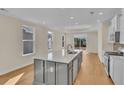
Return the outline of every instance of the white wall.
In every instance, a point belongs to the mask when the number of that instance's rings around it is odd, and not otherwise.
[[[110,23],[108,21],[104,23],[103,23],[102,27],[103,25],[102,30],[102,38],[103,40],[102,39],[103,43],[103,51],[113,51],[113,43],[108,42],[108,29],[110,25]]]
[[[48,41],[47,42],[48,38],[48,31],[51,30],[47,28],[40,25],[29,22],[23,21],[12,17],[4,16],[0,15],[0,75],[14,70],[22,67],[33,63],[33,59],[32,58],[36,55],[41,55],[41,56],[46,53],[48,52],[48,45],[47,47]],[[36,53],[33,55],[26,56],[22,56],[22,33],[20,29],[21,29],[21,25],[26,25],[30,26],[35,27],[36,31],[36,43],[35,45],[36,49]],[[56,37],[56,39],[58,38],[58,41],[59,39],[61,37]],[[57,45],[58,42],[53,43]],[[55,30],[54,33],[56,33]],[[56,48],[58,48],[57,46]]]
[[[87,39],[86,37],[87,47],[87,51],[90,53],[97,53],[98,51],[98,38],[97,31],[92,31],[88,32],[90,31],[86,32],[82,32],[82,33],[80,31],[80,35],[77,30],[77,34],[75,31],[75,33],[71,33],[71,32],[66,33],[66,43],[67,45],[70,44],[74,47],[74,36],[78,36],[81,37],[81,33],[83,37],[85,35],[86,35]],[[83,34],[84,34],[84,35],[83,35]]]
[[[74,49],[74,34],[70,32],[66,33],[66,45],[71,44],[73,47]]]
[[[102,48],[103,44],[102,41],[103,43],[102,38],[103,38],[102,35],[102,29],[100,25],[100,28],[98,30],[98,55],[101,62],[102,62]]]
[[[103,23],[99,26],[98,33],[98,55],[100,59],[101,62],[103,62],[103,55],[105,51],[113,51],[113,44],[112,43],[108,43],[108,29],[109,25],[110,25],[108,21],[107,21]]]
[[[87,49],[88,53],[97,53],[98,51],[98,38],[97,31],[93,31],[91,32],[87,32],[87,40],[86,38],[87,45]]]
[[[64,33],[59,31],[53,31],[53,42],[54,40],[53,45],[53,50],[56,51],[63,49],[62,48],[62,35],[64,35]]]

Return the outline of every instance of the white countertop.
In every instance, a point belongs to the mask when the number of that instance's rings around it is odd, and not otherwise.
[[[57,62],[62,63],[66,63],[67,64],[71,61],[81,52],[83,51],[81,50],[79,50],[75,49],[74,51],[78,52],[75,54],[69,54],[68,55],[67,50],[63,49],[59,51],[54,51],[50,52],[47,54],[42,55],[42,56],[39,55],[34,57],[34,59],[39,59],[49,61]]]

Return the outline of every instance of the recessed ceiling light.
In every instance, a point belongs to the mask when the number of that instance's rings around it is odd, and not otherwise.
[[[73,15],[72,17],[71,15],[70,19],[74,19]]]
[[[103,15],[103,12],[99,12],[98,14],[101,15]]]

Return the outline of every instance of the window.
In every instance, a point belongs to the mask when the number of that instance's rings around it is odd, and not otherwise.
[[[48,32],[48,50],[52,50],[52,32]]]
[[[23,48],[23,54],[22,52],[23,56],[33,54],[34,52],[34,41],[35,43],[34,36],[34,31],[32,27],[26,26],[22,26],[22,34],[23,40],[22,38]]]
[[[62,45],[63,49],[65,46],[65,39],[63,35],[62,37]]]

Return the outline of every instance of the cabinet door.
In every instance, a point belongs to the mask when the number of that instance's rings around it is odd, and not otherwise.
[[[43,78],[43,61],[36,59],[34,59],[34,84],[43,84],[44,83]]]
[[[124,15],[123,13],[120,17],[120,43],[123,44],[124,44]]]
[[[112,79],[115,84],[118,85],[124,84],[123,82],[124,78],[123,80],[123,76],[124,70],[123,72],[124,65],[124,61],[123,63],[124,57],[122,61],[119,56],[114,56],[113,58],[112,56],[113,62],[113,72]]]
[[[114,76],[113,69],[113,57],[111,55],[110,60],[110,75],[113,81]]]
[[[69,85],[72,85],[73,83],[73,75],[72,77],[73,73],[72,70],[73,72],[72,67],[72,63],[71,61],[68,67],[69,73],[68,72],[69,76],[68,74],[69,78],[68,76],[69,80]]]
[[[114,70],[112,71],[114,71],[113,80],[116,85],[122,83],[120,82],[121,80],[121,64],[120,60],[115,61],[115,59],[113,65]],[[118,58],[117,57],[117,59],[118,59]]]
[[[78,57],[78,64],[79,64],[78,68],[80,71],[82,60],[83,62],[82,57],[82,52],[81,52]]]
[[[45,84],[50,85],[55,85],[55,78],[56,80],[55,75],[55,63],[53,62],[45,62]]]
[[[73,62],[73,82],[75,80],[78,72],[78,59],[75,59]]]
[[[124,58],[123,57],[119,57],[119,68],[118,66],[119,72],[118,71],[119,75],[117,76],[119,76],[118,80],[119,78],[118,84],[123,85],[124,85]]]
[[[108,42],[110,43],[114,43],[115,39],[115,34],[114,34],[112,25],[111,25],[108,30]]]
[[[116,16],[112,18],[111,24],[112,28],[112,32],[115,32],[116,24]]]
[[[59,85],[67,85],[68,83],[68,71],[67,64],[64,64],[56,63],[56,84]]]
[[[120,14],[116,15],[115,15],[112,20],[112,24],[113,32],[115,32],[120,30]]]

